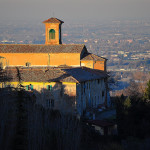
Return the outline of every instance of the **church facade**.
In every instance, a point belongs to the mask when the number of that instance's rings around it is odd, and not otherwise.
[[[16,87],[20,84],[26,90],[31,92],[37,98],[37,103],[42,105],[48,108],[60,109],[63,111],[71,112],[75,112],[82,115],[84,111],[88,108],[95,108],[102,104],[106,105],[107,101],[107,76],[106,63],[107,59],[101,57],[88,52],[85,45],[79,44],[62,44],[61,30],[61,26],[64,22],[56,18],[51,18],[44,21],[45,27],[45,45],[19,44],[0,44],[0,65],[2,69],[1,72],[8,75],[8,80],[4,81],[1,81],[1,87]]]

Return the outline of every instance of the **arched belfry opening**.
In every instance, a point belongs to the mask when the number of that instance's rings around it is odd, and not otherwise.
[[[62,22],[63,24],[64,22],[56,18],[51,18],[47,20],[46,19],[43,23],[45,24],[45,44],[56,45],[62,44],[61,29]]]
[[[55,39],[55,30],[54,29],[50,29],[49,32],[49,39]]]

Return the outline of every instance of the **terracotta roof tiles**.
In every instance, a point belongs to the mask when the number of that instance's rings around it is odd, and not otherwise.
[[[78,68],[63,69],[64,71],[74,77],[77,81],[81,82],[93,80],[106,78],[109,76],[103,71],[92,69],[85,67],[76,67]]]
[[[83,49],[85,46],[86,45],[78,44],[70,44],[64,45],[66,44],[58,45],[38,45],[22,44],[0,44],[0,53],[81,53]]]
[[[82,57],[81,61],[84,60],[88,60],[101,61],[107,60],[107,59],[96,55],[91,53],[86,53],[85,55],[84,53],[83,59]]]
[[[54,17],[48,19],[42,22],[45,23],[60,23],[60,24],[64,23],[64,22],[56,18],[52,18]]]
[[[77,83],[92,80],[105,78],[107,77],[106,73],[102,72],[97,73],[92,69],[86,69],[86,67],[72,68],[61,68],[55,67],[57,68],[47,67],[41,67],[36,68],[36,67],[31,68],[25,67],[20,68],[14,67],[8,67],[2,71],[6,73],[9,80],[10,81],[14,82],[18,82],[20,78],[20,81],[29,82],[70,82]]]

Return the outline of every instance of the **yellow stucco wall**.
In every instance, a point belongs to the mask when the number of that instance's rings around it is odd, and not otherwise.
[[[29,62],[32,64],[30,65],[48,65],[48,54],[46,53],[0,53],[0,56],[2,56],[6,58],[7,62],[8,65],[12,66],[16,66],[21,65],[25,66],[26,63]]]
[[[104,66],[105,62],[103,61],[96,61],[94,64],[94,69],[102,70],[105,71],[105,64]]]
[[[89,68],[96,69],[104,71],[106,71],[106,62],[104,61],[100,61],[86,60],[82,60],[81,62],[81,66],[84,66]]]
[[[33,84],[33,89],[39,91],[39,92],[43,89],[47,89],[47,85],[52,85],[52,89],[54,89],[57,83],[58,82],[19,82],[21,83],[17,82],[0,82],[0,88],[8,87],[10,84],[10,86],[15,88],[18,87],[19,83],[20,84],[26,88],[26,86],[31,84],[32,86]],[[71,92],[72,94],[72,92],[76,93],[76,83],[67,82],[63,82],[62,85],[66,90],[67,91]]]
[[[52,53],[54,54],[50,54],[50,65],[53,66],[65,65],[72,66],[80,66],[80,54],[78,53]]]
[[[27,62],[31,63],[31,66],[47,65],[54,66],[65,65],[72,66],[80,66],[80,54],[78,53],[50,53],[52,54],[44,53],[0,53],[0,56],[5,57],[7,62],[7,65],[12,66],[25,66]]]
[[[81,61],[81,66],[85,66],[86,67],[94,69],[93,68],[93,60],[88,60],[84,61]]]

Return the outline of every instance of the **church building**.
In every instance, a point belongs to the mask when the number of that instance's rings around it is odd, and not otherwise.
[[[96,108],[100,105],[107,105],[107,79],[108,77],[106,67],[106,63],[107,59],[93,54],[88,52],[86,46],[82,44],[62,44],[61,27],[64,22],[56,18],[51,18],[44,21],[45,27],[45,45],[21,44],[0,44],[0,61],[1,73],[6,75],[8,80],[2,80],[0,84],[1,88],[8,87],[17,87],[20,85],[26,90],[33,94],[36,98],[36,103],[40,104],[47,108],[60,109],[61,111],[75,113],[82,115],[84,111],[90,108]]]

